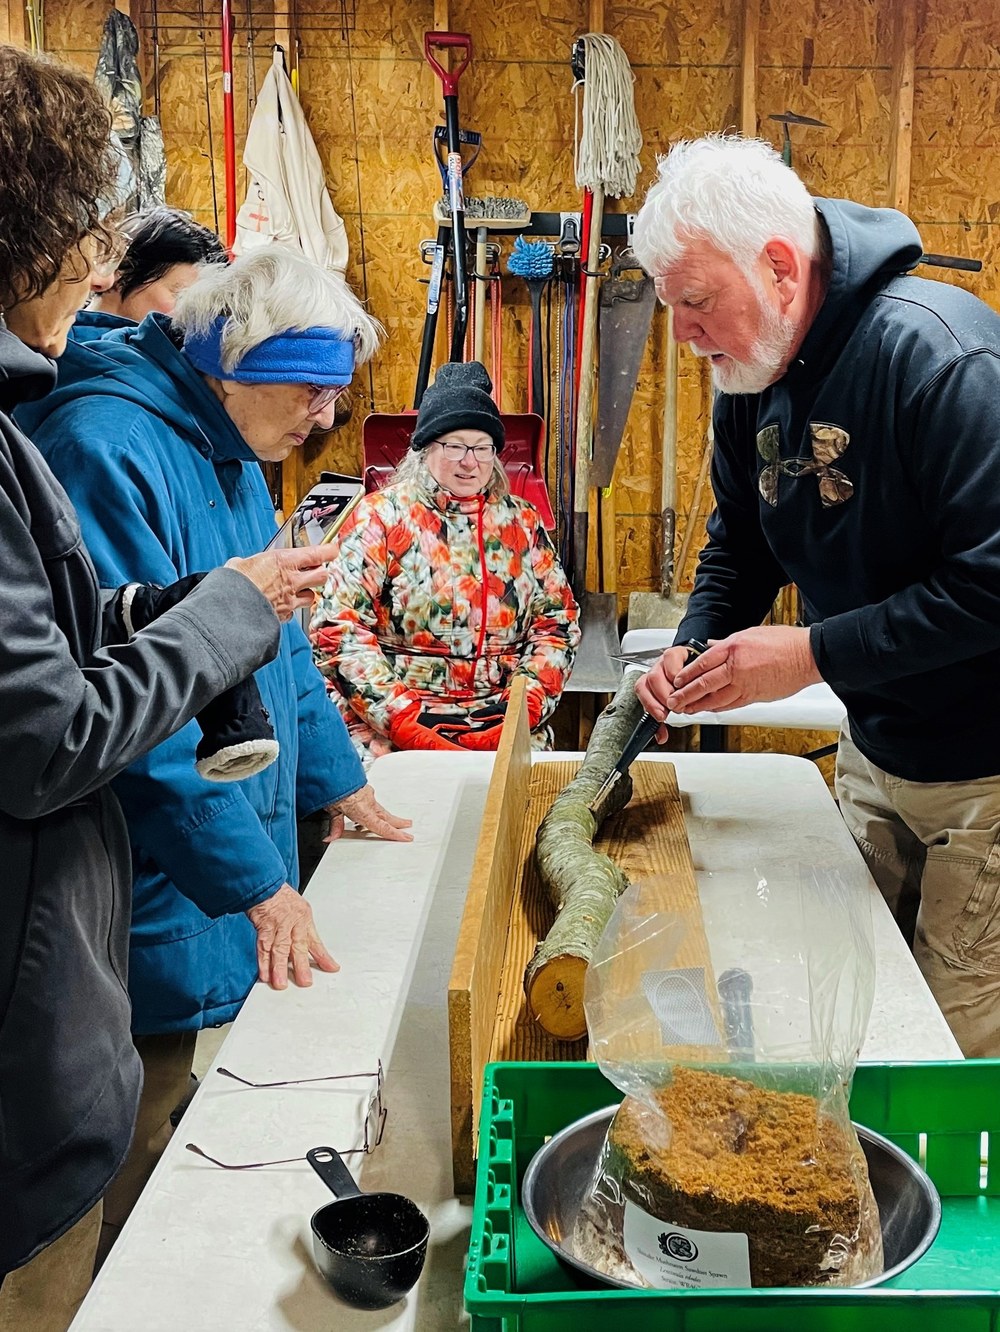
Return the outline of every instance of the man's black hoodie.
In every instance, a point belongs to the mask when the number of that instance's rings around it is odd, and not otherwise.
[[[799,587],[818,670],[847,706],[852,738],[869,760],[897,777],[924,782],[969,780],[1000,773],[1000,316],[958,287],[904,275],[922,254],[918,231],[902,214],[841,201],[816,200],[833,251],[829,288],[816,318],[786,375],[760,395],[720,395],[716,402],[713,482],[717,505],[680,638],[717,638],[760,622],[781,585],[792,581]]]

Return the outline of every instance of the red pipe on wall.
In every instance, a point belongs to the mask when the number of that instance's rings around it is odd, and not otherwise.
[[[231,0],[222,0],[222,49],[225,206],[225,244],[231,255],[236,235],[236,163],[233,85],[233,51],[234,23]]]

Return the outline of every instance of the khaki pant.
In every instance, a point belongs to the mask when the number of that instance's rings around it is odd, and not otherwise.
[[[197,1032],[188,1032],[135,1036],[134,1043],[143,1064],[144,1080],[133,1141],[124,1165],[104,1196],[104,1215],[97,1261],[98,1270],[104,1261],[160,1158],[173,1132],[169,1116],[187,1093],[194,1058]]]
[[[98,1203],[68,1231],[24,1266],[7,1275],[0,1289],[0,1332],[66,1332],[90,1286],[101,1226],[102,1206]]]
[[[965,1057],[1000,1057],[1000,776],[962,782],[919,783],[892,776],[865,759],[852,742],[846,723],[840,737],[835,787],[842,814],[876,882],[912,948],[917,962]]]

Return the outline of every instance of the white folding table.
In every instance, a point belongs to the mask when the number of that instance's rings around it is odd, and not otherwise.
[[[447,1332],[462,1325],[462,1278],[472,1209],[451,1195],[449,1081],[446,994],[451,963],[491,768],[490,756],[400,753],[378,760],[370,773],[380,801],[416,821],[412,845],[380,842],[353,832],[328,850],[307,891],[322,936],[343,969],[336,975],[316,974],[313,987],[275,992],[257,985],[249,997],[73,1325],[73,1332],[365,1332],[377,1329]],[[327,1289],[311,1262],[310,1215],[331,1197],[305,1162],[249,1171],[223,1171],[184,1149],[189,1140],[223,1160],[238,1163],[302,1156],[309,1147],[356,1145],[373,1079],[264,1090],[245,1088],[215,1072],[220,1064],[256,1082],[372,1071],[380,1057],[385,1067],[388,1116],[382,1146],[358,1170],[364,1189],[386,1188],[410,1195],[431,1218],[431,1241],[424,1275],[405,1302],[377,1315],[348,1309]],[[696,867],[724,871],[752,863],[782,874],[797,862],[857,867],[860,858],[816,767],[800,759],[773,754],[671,755],[679,777]],[[871,1059],[922,1060],[960,1058],[960,1052],[873,884],[871,888],[878,966],[874,1013],[862,1056]]]
[[[846,715],[846,708],[825,682],[809,686],[786,698],[753,704],[721,712],[701,712],[689,714],[669,714],[668,724],[673,727],[699,726],[703,728],[701,747],[703,752],[718,752],[724,748],[725,729],[711,731],[706,728],[725,728],[731,726],[749,726],[831,731],[839,731]],[[675,629],[639,629],[626,632],[622,640],[622,655],[660,653],[673,644]]]

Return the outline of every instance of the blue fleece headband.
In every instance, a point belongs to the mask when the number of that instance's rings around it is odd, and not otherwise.
[[[220,316],[206,335],[186,333],[182,350],[198,370],[217,379],[251,383],[308,383],[323,386],[345,385],[351,383],[355,362],[355,346],[353,340],[343,338],[336,330],[326,327],[313,327],[303,330],[292,329],[267,339],[246,353],[231,371],[224,370],[221,363],[221,338],[227,319]]]

